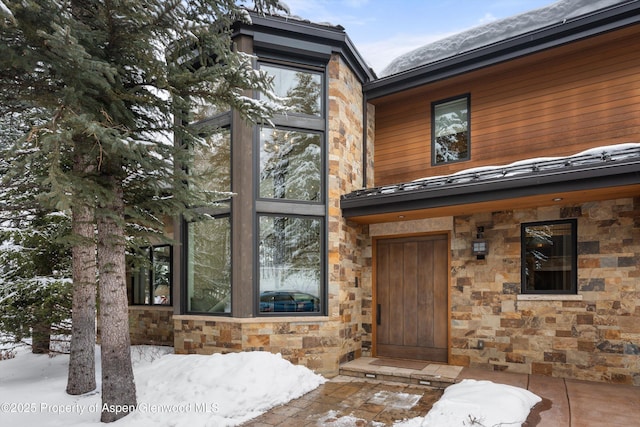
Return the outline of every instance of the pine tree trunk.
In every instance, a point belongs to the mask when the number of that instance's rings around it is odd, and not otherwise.
[[[124,204],[122,188],[114,176],[106,177],[113,191],[113,199],[106,205],[103,213],[97,217],[98,231],[98,256],[101,339],[102,371],[102,422],[113,422],[123,417],[136,406],[136,393],[130,354],[130,343],[125,273],[125,233],[122,223],[124,219]],[[119,413],[116,408],[130,408]]]
[[[32,353],[37,354],[47,354],[49,351],[50,344],[51,324],[45,319],[41,321],[32,325]]]
[[[95,221],[93,208],[80,203],[72,208],[72,234],[77,240],[72,248],[72,273],[73,277],[72,318],[72,332],[67,389],[68,394],[77,395],[89,392],[96,388],[95,369],[96,317],[96,262]],[[76,154],[74,161],[74,171],[78,173],[87,172],[91,167],[82,154]]]

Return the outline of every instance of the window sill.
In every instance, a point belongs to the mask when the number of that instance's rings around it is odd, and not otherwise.
[[[147,305],[142,304],[138,305],[130,305],[128,306],[129,310],[156,310],[173,311],[173,306],[171,305],[162,305],[158,304],[152,305]]]
[[[521,294],[517,295],[517,301],[583,301],[583,295],[566,294]]]
[[[173,316],[173,320],[199,320],[212,321],[224,323],[318,323],[327,322],[332,319],[328,316],[277,316],[279,317],[266,316],[247,318],[243,318],[224,316],[207,315],[197,314],[182,314]]]

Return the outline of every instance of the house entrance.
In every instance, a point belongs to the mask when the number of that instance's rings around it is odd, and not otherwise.
[[[376,241],[376,356],[442,362],[447,362],[448,325],[448,239],[446,235],[382,239]]]

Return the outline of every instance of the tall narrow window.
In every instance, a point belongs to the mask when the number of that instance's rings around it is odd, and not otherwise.
[[[470,98],[468,94],[464,96],[437,102],[432,104],[432,164],[436,165],[465,160],[470,159],[469,116],[469,110]]]
[[[576,220],[545,222],[522,224],[521,228],[522,244],[522,293],[530,293],[576,294],[577,286],[577,224]]]
[[[172,249],[170,245],[159,245],[142,249],[146,260],[140,268],[132,272],[131,279],[131,302],[135,305],[171,305],[172,261]]]
[[[210,194],[210,199],[217,200],[224,200],[231,198],[231,151],[230,130],[227,128],[217,130],[203,139],[202,145],[194,149],[193,169],[189,172],[194,178],[198,190]]]
[[[194,158],[190,174],[194,177],[194,187],[206,197],[207,205],[194,207],[189,216],[189,221],[184,224],[186,247],[186,284],[184,305],[189,313],[198,313],[224,314],[231,312],[231,224],[230,220],[231,204],[231,134],[229,129],[216,126],[226,117],[224,115],[204,120],[199,125],[205,135],[200,146],[194,147]],[[213,122],[209,130],[206,125],[207,120]]]
[[[187,252],[188,256],[187,265],[187,311],[202,313],[229,313],[231,301],[231,230],[229,216],[227,215],[211,219],[187,223]]]
[[[311,66],[307,68],[292,65],[288,67],[283,64],[261,63],[260,69],[269,73],[274,79],[274,92],[285,100],[289,113],[274,118],[275,127],[261,127],[257,142],[258,161],[256,214],[258,235],[258,313],[264,315],[280,315],[289,313],[322,314],[325,304],[326,258],[324,246],[326,231],[325,185],[326,179],[324,102],[326,97],[324,90],[324,70]]]

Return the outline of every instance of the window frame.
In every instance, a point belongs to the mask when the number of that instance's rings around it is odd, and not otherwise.
[[[314,122],[318,120],[323,120],[326,116],[326,105],[327,101],[325,96],[321,96],[326,92],[326,74],[324,67],[320,67],[309,64],[305,64],[274,59],[267,57],[263,57],[257,61],[257,68],[262,71],[265,71],[263,66],[285,70],[290,70],[309,73],[310,74],[320,76],[321,95],[319,100],[320,102],[319,115],[308,114],[300,112],[289,112],[285,116],[288,122],[307,121]]]
[[[210,220],[227,219],[229,224],[229,243],[230,241],[229,255],[231,258],[231,267],[229,273],[229,305],[233,297],[233,260],[232,256],[233,250],[233,237],[232,216],[229,208],[224,207],[218,210],[214,209],[208,209],[200,211],[204,218],[196,218],[192,220],[187,220],[183,218],[182,227],[183,244],[185,249],[183,252],[182,266],[182,274],[181,283],[182,287],[181,292],[183,296],[181,299],[181,312],[186,314],[195,315],[220,316],[232,317],[232,309],[228,312],[224,311],[204,311],[194,310],[190,308],[189,299],[191,296],[189,292],[189,275],[193,272],[190,270],[189,255],[189,249],[191,246],[189,235],[189,224],[194,224],[206,220]]]
[[[326,174],[326,132],[315,130],[316,129],[299,128],[287,126],[277,126],[267,129],[272,130],[289,131],[301,133],[318,135],[320,142],[320,164],[317,166],[320,172],[319,187],[319,196],[318,200],[293,199],[289,198],[271,198],[260,195],[261,178],[260,177],[262,171],[261,158],[262,149],[261,148],[262,140],[261,136],[264,126],[258,126],[257,131],[256,156],[257,160],[256,167],[256,201],[260,206],[284,204],[293,205],[317,205],[324,206],[326,203]]]
[[[471,94],[470,92],[431,102],[431,166],[442,166],[471,160]],[[436,156],[436,108],[440,105],[456,101],[466,99],[467,117],[467,126],[466,130],[467,138],[467,153],[465,157],[455,160],[438,162]]]
[[[190,211],[195,217],[182,216],[180,226],[180,299],[179,303],[180,312],[189,315],[200,315],[237,318],[254,317],[325,316],[327,312],[328,290],[328,256],[327,252],[328,226],[328,156],[327,152],[328,108],[328,63],[291,60],[288,56],[274,57],[271,51],[263,56],[257,51],[258,58],[254,64],[255,69],[260,69],[262,64],[278,68],[309,73],[320,76],[320,115],[299,113],[279,114],[271,118],[274,128],[318,135],[320,140],[320,186],[319,199],[311,200],[260,198],[260,135],[261,123],[250,126],[251,139],[248,138],[249,128],[234,111],[218,113],[210,117],[200,117],[190,125],[204,133],[208,127],[229,127],[231,146],[231,186],[234,198],[219,200],[220,206],[193,206]],[[320,281],[319,286],[320,312],[283,312],[263,313],[259,311],[260,294],[258,273],[260,269],[258,223],[261,216],[297,216],[318,219],[320,223]],[[231,312],[206,312],[190,310],[189,297],[189,223],[196,221],[201,215],[217,217],[228,216],[231,226]],[[239,171],[245,168],[247,157],[241,163],[233,154],[251,152],[251,169],[250,193],[248,179],[240,179]],[[251,270],[250,274],[237,271],[243,263],[242,255],[235,252],[237,248],[245,247],[252,244],[252,265],[242,267]],[[248,213],[250,209],[250,232],[239,236],[239,230],[248,230]],[[250,243],[246,240],[245,235],[251,235],[254,240]],[[253,93],[259,98],[260,93]]]
[[[256,212],[256,234],[255,245],[256,261],[254,266],[254,270],[256,297],[254,300],[254,309],[257,316],[262,317],[303,316],[321,316],[326,315],[326,308],[328,299],[327,282],[328,273],[327,272],[327,224],[326,217],[315,215],[304,215],[280,213]],[[320,258],[319,273],[319,290],[318,294],[319,302],[319,311],[260,311],[260,302],[262,290],[260,280],[260,271],[261,267],[260,258],[260,243],[259,239],[260,233],[260,219],[263,217],[281,217],[305,219],[316,220],[320,221],[319,246],[319,254]]]
[[[521,223],[521,294],[534,295],[577,295],[578,269],[578,255],[577,250],[578,240],[577,219],[560,219],[562,220],[539,221],[533,222]],[[559,225],[566,224],[570,226],[570,236],[572,248],[569,254],[571,258],[569,264],[571,268],[570,275],[570,289],[531,290],[527,289],[527,261],[526,238],[526,231],[527,227],[551,225]]]
[[[142,268],[133,270],[131,271],[130,280],[131,286],[129,292],[129,305],[134,306],[142,306],[173,307],[173,282],[174,260],[174,250],[173,245],[167,243],[161,244],[140,247],[139,250],[148,251],[148,260],[150,264],[146,270],[144,289],[149,292],[149,303],[136,303],[135,298],[136,290],[135,285],[136,279],[142,271]],[[169,289],[169,304],[154,303],[154,279],[155,278],[153,265],[154,261],[154,253],[156,248],[166,248],[169,247],[169,281],[168,285]]]
[[[272,120],[275,129],[294,131],[304,133],[310,133],[319,135],[321,147],[320,166],[320,191],[319,200],[306,200],[267,198],[260,196],[260,174],[261,170],[260,161],[261,126],[256,126],[254,134],[254,169],[255,173],[254,182],[255,193],[254,198],[254,228],[255,232],[254,247],[255,259],[254,266],[254,292],[253,311],[255,316],[260,317],[305,316],[323,316],[327,315],[328,289],[328,256],[327,252],[328,230],[328,162],[327,158],[328,152],[327,132],[328,128],[328,71],[326,63],[322,65],[313,63],[295,62],[267,56],[263,56],[258,62],[259,69],[263,65],[321,75],[321,92],[320,96],[321,112],[319,116],[296,113],[275,116]],[[260,246],[259,235],[259,223],[262,216],[312,218],[320,221],[321,230],[320,237],[320,282],[319,297],[320,310],[316,312],[260,312],[260,267],[259,250]]]
[[[233,200],[232,194],[233,182],[233,127],[231,111],[223,111],[189,124],[198,131],[201,137],[206,137],[210,134],[215,134],[221,131],[228,133],[229,149],[229,170],[230,174],[229,181],[228,197],[216,200],[215,204],[207,206],[192,206],[189,213],[192,218],[188,219],[183,213],[180,219],[182,248],[180,262],[180,312],[191,315],[224,316],[232,316],[232,312],[215,312],[192,310],[189,303],[189,277],[190,273],[189,254],[190,241],[189,234],[189,225],[207,219],[213,219],[228,218],[230,229],[231,254],[233,250],[233,227],[232,222]],[[230,272],[230,299],[233,295],[233,268]],[[226,192],[221,190],[221,194]]]

